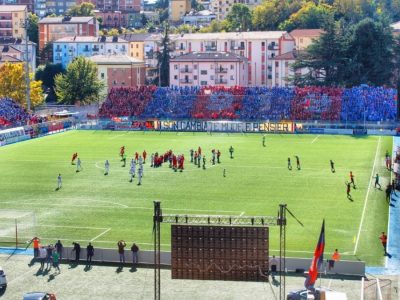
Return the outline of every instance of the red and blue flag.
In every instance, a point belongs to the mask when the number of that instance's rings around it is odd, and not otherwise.
[[[313,259],[310,267],[308,273],[308,275],[305,282],[305,287],[308,289],[312,289],[317,279],[318,275],[318,270],[322,264],[325,244],[325,221],[323,220],[322,226],[318,243],[315,250]]]

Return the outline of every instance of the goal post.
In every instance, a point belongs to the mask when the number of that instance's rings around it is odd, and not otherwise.
[[[4,209],[0,209],[0,247],[6,247],[25,248],[28,246],[32,238],[36,236],[36,217],[34,211],[12,210]]]

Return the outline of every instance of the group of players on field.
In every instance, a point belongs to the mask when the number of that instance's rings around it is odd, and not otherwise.
[[[151,155],[151,163],[150,167],[157,168],[162,166],[163,164],[168,163],[171,169],[176,172],[178,171],[183,172],[185,159],[184,154],[180,154],[176,155],[171,149],[163,153],[165,154],[153,153]],[[131,160],[129,173],[130,175],[130,182],[132,182],[136,174],[136,166],[138,163],[138,185],[141,185],[143,174],[143,164],[146,164],[147,153],[145,149],[140,156],[139,152],[135,152],[134,158]],[[202,167],[205,171],[207,161],[200,145],[197,150],[190,149],[190,162],[199,168],[201,167],[201,161],[202,163]],[[347,198],[352,201],[351,187],[356,190],[355,177],[352,171],[349,172],[349,181],[345,181]],[[213,165],[220,164],[221,153],[219,149],[212,149],[210,162]],[[76,172],[80,172],[82,169],[81,161],[77,153],[74,153],[72,157],[71,164],[75,164],[76,160]],[[125,146],[121,146],[119,155],[123,164],[122,167],[126,167],[126,161]],[[388,151],[386,151],[385,160],[387,169],[391,171],[391,158]],[[390,183],[386,190],[387,198],[390,198],[390,194],[395,190],[394,182]],[[376,174],[374,187],[381,189],[379,174]],[[110,163],[107,159],[104,166],[105,169],[104,176],[109,174]],[[297,170],[301,170],[301,165],[299,156],[295,156]],[[330,160],[331,173],[336,173],[334,161]],[[288,170],[292,170],[291,158],[288,156],[287,163]],[[230,146],[229,151],[231,160],[233,158],[234,148]],[[58,175],[58,185],[57,190],[61,188],[61,174]],[[266,138],[263,134],[262,141],[262,146],[266,148]],[[224,168],[223,172],[223,176],[226,177],[226,171]]]

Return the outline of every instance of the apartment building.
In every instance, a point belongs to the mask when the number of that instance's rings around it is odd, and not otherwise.
[[[53,63],[61,63],[65,69],[71,61],[78,56],[91,57],[97,55],[126,55],[128,52],[128,42],[125,40],[118,37],[109,37],[103,36],[99,37],[83,36],[74,36],[72,37],[65,37],[53,42]]]
[[[6,49],[10,49],[10,51],[4,51],[3,55],[8,55],[12,52],[13,53],[11,56],[18,59],[22,61],[25,61],[25,54],[26,50],[25,41],[22,39],[18,39],[10,37],[0,37],[0,46],[3,50]],[[35,72],[36,66],[36,44],[32,42],[28,41],[28,59],[30,66],[31,71]]]
[[[210,5],[210,10],[211,10],[216,14],[217,20],[221,21],[224,20],[231,10],[231,8],[234,4],[239,3],[245,4],[251,8],[251,9],[256,6],[260,4],[261,4],[262,0],[211,0]]]
[[[197,11],[191,10],[190,12],[186,14],[183,18],[183,23],[186,24],[194,26],[208,26],[212,21],[216,19],[216,15],[212,12],[208,10]]]
[[[129,42],[128,51],[128,55],[137,59],[144,61],[145,59],[145,55],[144,51],[145,47],[145,41],[149,36],[150,38],[151,34],[124,34],[119,36],[121,38]]]
[[[47,17],[39,20],[39,51],[43,49],[48,43],[58,40],[65,37],[82,36],[90,36],[97,37],[99,33],[99,28],[98,23],[95,17]]]
[[[228,87],[237,86],[248,86],[248,81],[247,74],[248,60],[244,57],[234,53],[226,52],[193,52],[170,59],[170,85],[179,87],[184,86],[213,86],[215,85]]]
[[[104,82],[105,86],[104,93],[108,92],[114,87],[132,87],[141,86],[145,84],[145,67],[144,62],[135,58],[130,57],[126,55],[96,55],[89,58],[92,61],[97,64],[98,70],[98,78]]]
[[[191,11],[191,1],[189,0],[170,0],[169,3],[169,20],[174,23],[178,23],[182,21],[182,19],[185,15]]]
[[[174,57],[193,52],[230,52],[247,58],[248,62],[247,71],[248,85],[253,86],[272,86],[273,82],[272,66],[274,57],[292,51],[295,47],[295,41],[286,31],[266,31],[264,32],[240,32],[218,33],[191,34],[171,35],[171,40],[174,45],[174,50],[172,54]]]
[[[23,23],[26,17],[27,13],[27,6],[23,5],[0,5],[0,37],[24,38],[25,34],[25,30],[23,27]]]
[[[296,29],[292,31],[291,30],[290,34],[294,39],[295,40],[296,50],[301,51],[306,49],[312,42],[320,37],[320,36],[324,31],[321,29]]]
[[[139,12],[143,9],[144,5],[144,1],[142,0],[117,0],[119,1],[113,0],[76,0],[77,4],[80,4],[84,2],[89,2],[95,5],[95,8],[102,11],[111,11],[132,12]]]

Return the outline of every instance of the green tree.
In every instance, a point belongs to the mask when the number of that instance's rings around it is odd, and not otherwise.
[[[199,31],[201,33],[210,33],[221,32],[225,32],[229,31],[228,29],[229,25],[227,20],[220,21],[214,20],[212,20],[209,26],[201,28]]]
[[[191,0],[191,8],[195,10],[196,11],[201,11],[205,9],[203,5],[196,0]]]
[[[161,50],[157,55],[159,74],[159,82],[161,86],[169,86],[169,62],[171,49],[171,45],[169,37],[169,27],[168,23],[165,23],[163,37],[162,35],[160,50]]]
[[[78,102],[85,104],[96,102],[100,100],[102,90],[105,86],[103,82],[98,79],[97,74],[97,68],[96,64],[88,60],[83,57],[79,56],[72,62],[68,66],[65,74],[57,74],[55,77],[55,89],[58,100],[60,103],[69,104],[74,104]]]
[[[340,86],[345,85],[345,77],[348,60],[346,53],[347,48],[346,39],[343,32],[338,24],[334,22],[332,17],[324,24],[324,33],[307,48],[307,51],[300,53],[292,67],[296,75],[289,79],[296,85],[302,86],[309,85]],[[306,74],[300,75],[296,73],[301,70],[307,70]]]
[[[306,29],[316,29],[322,27],[326,18],[333,13],[333,8],[326,4],[321,4],[317,5],[313,2],[308,2],[302,6],[300,10],[294,13],[285,21],[279,25],[279,29],[289,31],[291,31],[297,28]]]
[[[46,99],[51,101],[56,100],[55,93],[54,89],[55,85],[54,79],[57,74],[64,74],[65,70],[61,64],[46,63],[46,65],[40,65],[36,70],[35,76],[35,80],[39,80],[41,81],[43,86],[48,93],[48,95]]]
[[[226,19],[228,23],[228,27],[229,31],[234,31],[240,29],[238,30],[244,31],[251,30],[252,28],[252,15],[250,10],[248,6],[244,4],[239,3],[235,3],[232,7],[226,18]]]
[[[378,85],[390,84],[394,66],[393,63],[394,59],[393,52],[394,43],[390,27],[369,18],[367,18],[353,26],[349,40],[348,54],[347,55],[350,59],[347,82],[349,86],[361,84]]]
[[[95,9],[95,5],[89,2],[83,2],[83,3],[78,5],[74,5],[67,11],[67,15],[74,16],[93,16],[94,14],[93,10]]]
[[[32,13],[28,13],[28,34],[29,40],[37,44],[38,44],[39,37],[38,28],[39,17],[36,15]]]

